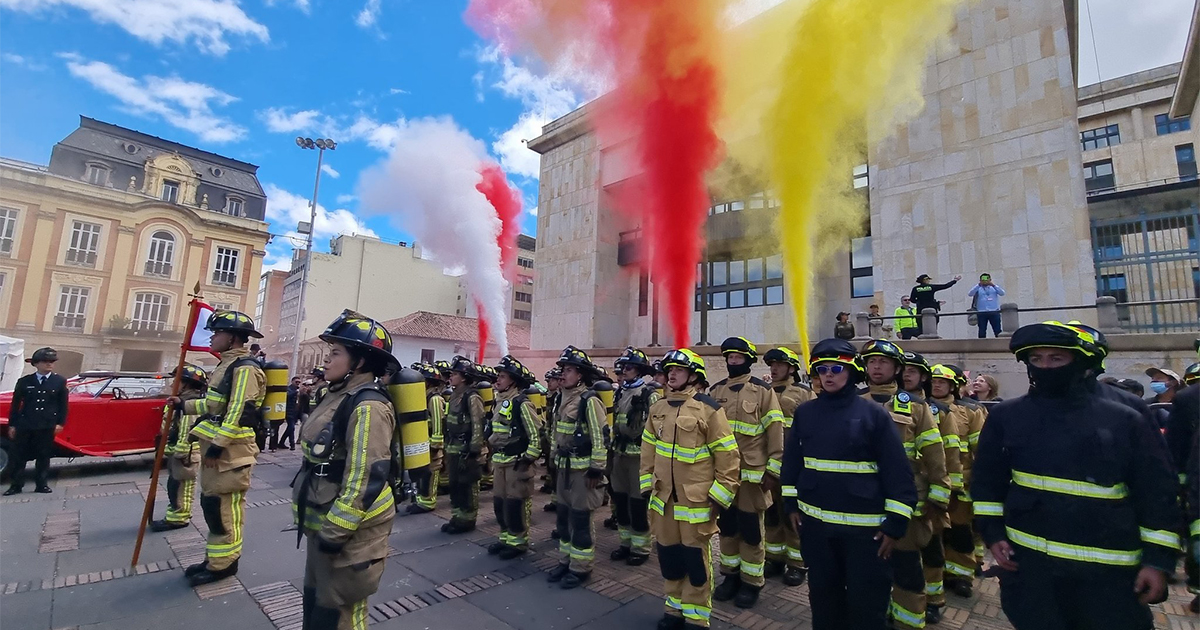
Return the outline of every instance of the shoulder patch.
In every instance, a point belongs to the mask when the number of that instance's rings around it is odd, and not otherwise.
[[[769,384],[755,376],[751,376],[749,380],[750,383],[757,385],[763,388],[769,388],[770,386]]]
[[[796,385],[802,389],[811,392],[813,391],[811,386],[803,382],[797,382]]]
[[[896,398],[899,402],[903,403],[907,403],[911,401],[911,396],[907,392],[901,391],[896,394]]]
[[[698,393],[693,396],[694,399],[707,405],[715,410],[721,409],[721,406],[711,397],[706,394]]]

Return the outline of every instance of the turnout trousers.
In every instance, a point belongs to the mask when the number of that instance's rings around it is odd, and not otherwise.
[[[531,517],[534,476],[533,466],[529,465],[518,471],[514,462],[506,463],[493,463],[494,484],[493,506],[497,522],[500,527],[499,542],[518,549],[527,550],[529,545],[528,532]]]
[[[620,546],[630,550],[631,555],[649,556],[651,540],[648,516],[648,501],[643,498],[639,484],[640,456],[623,454],[613,454],[612,469],[610,480],[614,511],[618,527]]]
[[[166,484],[168,505],[164,518],[167,523],[190,523],[196,484],[196,464],[186,465],[184,461],[171,456],[168,461],[168,479]]]
[[[869,530],[861,534],[841,535],[819,520],[804,516],[800,533],[808,571],[809,597],[814,630],[882,630],[886,629],[889,594],[892,584],[892,569],[888,562],[878,557],[879,542],[872,539],[876,530]]]
[[[415,498],[415,502],[420,506],[431,510],[436,509],[437,497],[439,490],[439,484],[442,478],[443,456],[442,448],[430,448],[430,469],[431,473],[428,488],[423,494],[418,494]]]
[[[478,457],[471,458],[459,453],[447,454],[447,468],[448,472],[452,521],[474,524],[478,513],[481,472],[481,465]]]
[[[655,537],[661,572],[664,578],[665,612],[669,615],[682,617],[686,623],[706,628],[709,627],[712,606],[713,578],[711,555],[711,538],[718,529],[713,518],[698,523],[674,518],[675,502],[668,499],[661,515],[654,511],[650,513],[651,531]]]
[[[764,586],[765,580],[764,514],[769,507],[769,499],[761,485],[743,481],[740,486],[736,497],[730,508],[722,511],[718,519],[720,558],[720,574],[729,576],[741,574],[742,582],[751,586]]]
[[[384,570],[384,558],[350,564],[343,553],[331,554],[320,551],[315,536],[309,535],[307,539],[307,553],[302,598],[302,630],[368,630],[367,598],[376,592]],[[386,547],[386,535],[379,542]]]
[[[1001,607],[1016,630],[1150,630],[1154,625],[1149,607],[1139,603],[1133,585],[1137,568],[1132,569],[1124,576],[1111,579],[1082,579],[1057,575],[1052,571],[1028,567],[1024,561],[1019,560],[1022,569],[1015,572],[1000,571],[1000,593]]]
[[[247,465],[220,473],[216,468],[202,467],[200,472],[201,488],[201,509],[209,531],[206,544],[206,559],[210,572],[226,569],[240,558],[242,550],[242,534],[244,522],[245,494],[249,489],[252,465]]]
[[[559,535],[560,564],[568,565],[571,572],[579,574],[589,574],[594,564],[595,546],[595,528],[591,512],[601,507],[603,503],[604,491],[603,487],[589,488],[584,470],[574,470],[560,462],[557,473],[557,527]]]
[[[894,582],[891,593],[891,601],[889,614],[897,628],[920,629],[926,626],[925,618],[927,601],[926,594],[926,583],[921,550],[930,544],[932,537],[932,529],[929,515],[919,516],[914,515],[910,522],[905,536],[896,543],[889,561],[892,567]]]
[[[972,530],[972,502],[963,501],[956,496],[952,498],[950,508],[951,527],[943,534],[945,546],[945,578],[949,580],[963,580],[969,583],[974,582],[976,563],[974,534]]]
[[[772,506],[767,509],[764,516],[766,559],[770,561],[786,562],[787,567],[806,568],[801,550],[800,537],[791,525],[786,513],[782,499],[781,490],[778,486],[772,490]]]

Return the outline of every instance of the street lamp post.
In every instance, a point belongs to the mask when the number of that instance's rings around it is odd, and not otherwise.
[[[298,147],[305,149],[318,149],[318,158],[313,195],[310,204],[310,219],[307,235],[299,298],[297,305],[292,357],[290,366],[294,374],[298,367],[298,359],[304,308],[309,269],[311,264],[311,257],[316,215],[323,154],[326,149],[333,151],[336,147],[336,142],[330,139],[319,139],[315,140],[305,137],[297,137],[295,141]]]

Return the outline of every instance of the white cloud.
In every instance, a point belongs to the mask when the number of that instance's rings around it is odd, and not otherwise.
[[[355,21],[358,26],[362,28],[369,28],[375,25],[379,14],[381,10],[381,0],[367,0],[361,11],[355,16]]]
[[[321,171],[330,177],[335,179],[340,178],[340,173],[327,163],[323,163],[321,167]]]
[[[272,183],[264,183],[264,191],[267,197],[266,218],[271,226],[271,231],[277,235],[267,247],[267,255],[264,261],[264,267],[279,269],[289,269],[292,249],[304,247],[306,237],[297,232],[297,223],[310,221],[310,207],[308,199],[281,188]],[[330,238],[343,234],[355,234],[375,237],[379,236],[348,210],[341,208],[330,210],[318,203],[313,239],[314,249],[324,249]]]
[[[309,14],[311,9],[310,0],[291,0],[289,3],[302,13]],[[279,0],[266,0],[266,5],[272,7],[279,3]]]
[[[58,56],[66,60],[68,70],[73,76],[85,80],[95,88],[119,100],[127,111],[145,117],[157,117],[176,127],[193,133],[205,142],[222,143],[240,140],[245,136],[247,130],[229,119],[215,114],[213,108],[227,105],[239,99],[208,85],[184,80],[176,76],[162,77],[148,75],[139,80],[124,74],[107,63],[87,60],[74,53],[63,53]]]
[[[531,111],[527,111],[521,114],[516,124],[503,132],[499,136],[492,144],[492,149],[506,173],[537,179],[540,173],[540,155],[527,147],[525,141],[538,137],[543,126],[554,119]]]
[[[258,115],[263,119],[269,131],[279,133],[287,133],[299,131],[308,131],[315,126],[321,113],[315,110],[304,110],[289,114],[284,108],[269,108]]]
[[[350,194],[341,194],[336,197],[336,203],[340,205],[345,205],[357,200],[357,196]]]
[[[103,24],[114,24],[139,39],[158,45],[167,40],[179,44],[192,43],[202,52],[220,56],[231,50],[226,37],[241,37],[269,41],[268,28],[247,15],[235,0],[0,0],[0,8],[32,13],[63,7],[75,8],[86,13],[96,22]]]
[[[19,66],[24,67],[30,70],[39,71],[47,69],[45,65],[28,57],[12,53],[5,52],[0,54],[0,58],[3,62]]]
[[[407,95],[412,93],[407,90],[396,88],[390,88],[388,92],[392,95],[404,94]]]
[[[399,118],[395,121],[390,123],[380,122],[364,114],[360,114],[351,126],[341,131],[339,136],[335,136],[335,140],[345,139],[349,141],[356,140],[365,140],[369,146],[381,151],[389,151],[394,146],[401,130],[407,125],[405,118]]]

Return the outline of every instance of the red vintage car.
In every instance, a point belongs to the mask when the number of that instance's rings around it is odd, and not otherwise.
[[[172,384],[171,375],[145,372],[112,372],[97,371],[82,373],[69,380],[69,414],[65,429],[56,436],[54,456],[71,458],[83,456],[110,457],[152,452],[155,447],[155,439],[162,422],[164,405]],[[7,433],[12,396],[11,391],[0,394],[0,469],[4,478],[8,476],[11,444]]]

